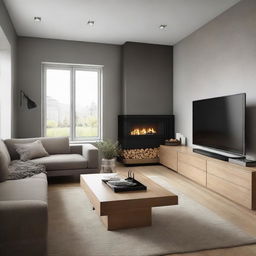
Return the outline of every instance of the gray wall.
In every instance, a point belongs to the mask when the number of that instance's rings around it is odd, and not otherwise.
[[[18,115],[18,137],[28,137],[41,136],[41,116],[42,114],[40,106],[41,102],[41,62],[47,62],[68,63],[104,65],[103,72],[103,132],[104,138],[116,139],[117,135],[117,115],[120,114],[121,104],[120,100],[121,90],[121,47],[116,45],[112,45],[92,43],[77,42],[69,41],[29,38],[21,37],[18,40],[18,87],[26,92],[38,105],[37,109],[28,110],[25,108],[19,108]]]
[[[244,92],[247,94],[247,150],[249,157],[256,157],[256,57],[256,0],[243,0],[233,7],[191,35],[174,46],[174,112],[176,119],[176,130],[187,136],[189,145],[192,145],[192,101],[198,99],[232,94]]]
[[[17,115],[16,117],[16,112],[17,104],[16,106],[17,100],[16,102],[17,97],[16,90],[16,85],[15,81],[16,73],[15,74],[16,68],[16,42],[17,38],[16,33],[8,13],[4,5],[2,0],[0,0],[0,25],[4,33],[10,44],[11,48],[11,66],[12,70],[11,71],[11,76],[12,96],[12,133],[11,131],[12,136],[16,136],[16,131],[15,129],[16,125],[16,121]],[[0,93],[4,93],[5,92],[0,92]]]
[[[128,42],[123,45],[123,82],[122,80],[123,91],[122,110],[123,114],[147,114],[151,115],[158,114],[172,114],[172,51],[173,50],[172,46],[157,45]]]

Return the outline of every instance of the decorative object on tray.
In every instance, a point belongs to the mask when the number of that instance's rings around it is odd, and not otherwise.
[[[115,172],[116,161],[116,157],[118,157],[120,153],[120,147],[118,142],[113,143],[109,140],[104,140],[106,141],[98,142],[96,145],[103,157],[102,159],[101,168],[101,173],[110,173]]]
[[[165,140],[165,145],[172,146],[177,146],[181,145],[181,140],[170,138],[172,139],[169,139]]]
[[[147,190],[147,187],[135,179],[134,173],[132,173],[129,169],[128,173],[128,177],[124,179],[120,177],[116,176],[108,178],[107,179],[103,178],[102,181],[108,185],[114,192],[121,192],[134,191]]]

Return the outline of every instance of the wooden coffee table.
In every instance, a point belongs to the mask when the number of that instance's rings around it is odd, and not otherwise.
[[[174,205],[178,205],[178,196],[165,189],[150,179],[142,175],[136,174],[136,179],[147,186],[147,191],[139,191],[115,193],[104,183],[102,182],[101,178],[107,174],[88,174],[80,176],[80,183],[85,192],[100,218],[109,231],[118,229],[139,227],[146,226],[150,226],[152,221],[151,214],[152,207]]]

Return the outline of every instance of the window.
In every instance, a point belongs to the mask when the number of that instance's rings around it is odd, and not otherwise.
[[[72,141],[92,141],[101,139],[102,130],[101,127],[101,100],[102,66],[74,65],[52,64],[43,64],[43,117],[43,135],[48,137],[65,136],[69,136]]]

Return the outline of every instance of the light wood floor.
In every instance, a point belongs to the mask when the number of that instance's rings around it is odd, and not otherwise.
[[[243,230],[255,236],[256,236],[256,211],[252,211],[240,206],[197,184],[167,168],[159,165],[135,167],[128,168],[121,165],[117,167],[117,171],[125,175],[129,169],[135,172],[139,172],[147,176],[158,176],[163,178],[189,197],[200,203],[202,205],[208,208],[223,218],[229,221],[239,227]],[[205,251],[193,253],[186,253],[185,256],[203,256],[201,255],[210,256],[256,256],[256,245],[252,245],[248,246],[245,246],[223,249]],[[53,189],[57,186],[79,186],[78,180],[71,182],[58,182],[50,180],[49,189]],[[182,255],[180,254],[172,254],[172,256],[177,255]]]

